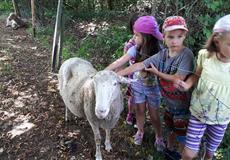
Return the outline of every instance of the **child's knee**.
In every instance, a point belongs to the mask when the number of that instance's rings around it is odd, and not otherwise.
[[[140,114],[145,114],[145,105],[143,104],[138,104],[136,108],[136,112]]]

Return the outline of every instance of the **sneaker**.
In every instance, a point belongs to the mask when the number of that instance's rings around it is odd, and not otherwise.
[[[128,125],[132,125],[134,121],[134,114],[132,113],[128,113],[126,118],[126,122]]]
[[[154,144],[155,147],[157,151],[163,151],[165,149],[165,145],[163,139],[161,138],[156,138],[156,140]]]
[[[172,151],[166,148],[164,150],[164,154],[165,160],[181,160],[181,156],[180,153],[174,150],[172,150]]]
[[[145,134],[141,132],[137,132],[134,136],[134,143],[137,145],[141,145],[143,140],[143,135]]]

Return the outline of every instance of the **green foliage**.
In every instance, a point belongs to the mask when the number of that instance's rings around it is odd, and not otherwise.
[[[13,11],[13,6],[11,2],[12,1],[2,1],[4,2],[0,2],[0,13],[4,13],[2,12],[7,13],[11,13],[9,12]]]
[[[46,17],[48,19],[56,19],[56,8],[54,9],[46,10],[44,13],[44,17]]]
[[[223,2],[224,3],[223,1],[217,1],[209,0],[205,0],[205,2],[207,6],[207,8],[213,10],[211,11],[216,11],[220,9],[223,4],[224,6]]]
[[[94,45],[89,41],[85,43],[78,49],[78,50],[75,54],[75,56],[84,58],[85,59],[89,59],[90,57],[89,48],[90,48]]]
[[[98,1],[92,0],[83,1],[81,0],[69,0],[65,2],[65,6],[67,9],[71,9],[75,11],[75,12],[79,12],[90,11],[99,11],[110,10],[123,11],[127,9],[130,5],[134,4],[139,0],[112,0],[114,1],[108,0],[96,0]]]
[[[111,17],[117,17],[126,15],[127,13],[119,11],[110,11],[104,10],[106,11],[99,11],[101,12],[96,11],[86,12],[79,12],[74,14],[76,16],[70,16],[74,19],[87,20],[97,19],[98,20],[109,20],[107,19],[111,20]],[[73,15],[73,14],[69,13],[72,15]]]
[[[184,10],[184,14],[182,11],[182,16],[184,16],[188,23],[189,28],[190,32],[187,42],[188,46],[193,50],[196,55],[198,51],[198,50],[202,48],[208,38],[211,34],[212,33],[212,29],[216,21],[221,17],[229,13],[230,7],[229,2],[222,0],[217,1],[209,0],[205,0],[201,1],[197,1],[197,4],[194,4],[190,6]]]
[[[212,0],[190,1],[179,0],[175,1],[171,0],[164,1],[162,0],[159,6],[155,15],[158,19],[160,19],[159,22],[163,22],[164,19],[169,16],[175,15],[179,15],[184,17],[187,23],[189,30],[188,37],[187,35],[186,45],[193,50],[194,54],[196,55],[200,49],[201,49],[212,32],[212,29],[215,23],[218,19],[224,15],[229,14],[230,8],[229,1],[221,0]],[[163,17],[161,13],[165,13],[163,15]]]
[[[100,0],[97,1],[93,0],[81,1],[83,0],[66,0],[64,3],[64,15],[66,24],[65,28],[62,55],[63,60],[73,57],[81,57],[90,61],[98,70],[102,69],[119,57],[123,56],[123,51],[124,43],[131,38],[124,24],[125,24],[126,26],[129,12],[128,8],[136,5],[137,0],[116,0],[112,1],[112,9],[109,8],[108,1]],[[224,15],[229,14],[230,8],[229,1],[223,0],[208,0],[192,1],[176,0],[178,1],[169,0],[165,1],[161,0],[153,0],[152,3],[157,2],[159,5],[154,15],[158,20],[159,24],[162,24],[165,18],[172,15],[180,15],[184,17],[188,25],[189,31],[186,41],[186,45],[193,50],[196,55],[203,46],[205,42],[212,32],[213,26],[218,19]],[[37,4],[37,13],[39,7],[44,10],[44,19],[48,22],[46,27],[37,26],[37,39],[47,48],[52,49],[54,26],[54,21],[56,16],[57,0],[44,0],[42,4],[41,3]],[[122,150],[121,153],[124,153],[128,157],[136,156],[142,158],[147,155],[153,155],[152,159],[162,159],[162,155],[155,152],[153,145],[153,139],[148,137],[153,137],[153,130],[147,130],[146,135],[145,144],[139,148],[133,149],[134,144],[131,141],[129,150],[135,150],[131,152],[127,152],[127,150]],[[84,30],[83,36],[77,37],[75,32],[80,33],[73,27],[80,22],[88,23],[101,20],[109,22],[108,28],[103,27],[96,31],[91,35]],[[227,159],[230,155],[230,130],[228,129],[221,145],[218,149],[216,157],[217,160]],[[10,13],[13,9],[12,1],[8,0],[9,1],[0,1],[0,13]],[[30,9],[28,0],[18,1],[20,10],[30,17]],[[11,66],[8,64],[0,64],[0,66],[6,73],[12,70]],[[0,92],[4,90],[3,84],[0,84]],[[123,128],[125,133],[129,132],[129,129]],[[32,29],[30,27],[27,32],[32,33]]]
[[[72,53],[68,48],[64,47],[62,50],[62,57],[65,61],[66,60],[72,57],[73,56]]]
[[[227,160],[230,156],[230,144],[229,146],[230,142],[230,129],[229,127],[226,131],[225,135],[221,144],[217,151],[216,155],[216,159],[219,160]]]
[[[36,39],[38,39],[44,47],[49,48],[50,48],[51,45],[52,47],[52,38],[54,30],[54,28],[48,27],[42,27],[38,29],[36,29]],[[30,26],[28,29],[27,27],[27,32],[31,34],[32,36],[32,29]]]
[[[112,26],[106,30],[102,30],[98,32],[96,37],[94,36],[88,36],[82,43],[80,47],[74,55],[74,56],[81,57],[88,59],[94,63],[92,64],[95,64],[97,68],[102,68],[104,67],[119,57],[123,56],[123,46],[125,41],[126,41],[130,38],[127,31],[125,27],[116,26]]]
[[[1,70],[0,75],[8,74],[12,72],[12,65],[8,62],[1,62],[0,60],[0,72]]]
[[[6,87],[3,82],[0,82],[0,92],[1,94],[7,89],[7,85]]]

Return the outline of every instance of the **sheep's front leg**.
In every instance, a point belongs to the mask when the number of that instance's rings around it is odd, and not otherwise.
[[[96,146],[96,152],[95,156],[96,160],[102,160],[102,156],[100,148],[101,146],[101,138],[99,128],[98,126],[95,126],[91,124],[91,125],[94,135]]]
[[[66,106],[65,108],[65,120],[66,122],[74,120],[74,118],[72,114],[68,108]]]
[[[110,138],[111,129],[107,129],[105,130],[106,132],[106,136],[105,143],[105,147],[106,151],[110,152],[112,149],[111,145]]]
[[[67,107],[65,107],[65,121],[67,122],[68,121],[69,111]]]
[[[72,120],[73,118],[70,112],[70,111],[66,106],[65,108],[65,121],[67,122]]]

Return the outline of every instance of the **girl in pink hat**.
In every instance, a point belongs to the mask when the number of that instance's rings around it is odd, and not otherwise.
[[[131,125],[137,125],[133,123],[135,123],[135,115],[136,105],[132,102],[131,87],[129,84],[126,94],[128,97],[128,112],[126,118],[126,124]],[[135,22],[139,17],[144,16],[139,13],[136,13],[132,15],[129,21],[129,23],[128,27],[130,31],[130,33],[134,34],[134,32],[133,27]],[[124,54],[128,54],[127,53],[129,49],[130,48],[136,45],[134,37],[132,37],[129,41],[125,43],[124,50]],[[129,60],[129,65],[131,65],[135,63],[135,57],[134,57]],[[132,79],[133,78],[133,74],[131,74],[129,75],[127,76]]]
[[[148,72],[141,70],[134,73],[133,78],[137,80],[136,82],[132,82],[131,86],[132,90],[132,102],[137,105],[136,112],[137,126],[138,130],[134,137],[134,141],[136,145],[141,145],[143,140],[144,132],[144,127],[145,115],[146,103],[149,111],[150,117],[156,133],[155,137],[156,137],[155,145],[158,151],[163,150],[164,144],[162,136],[162,132],[161,123],[158,110],[160,105],[160,92],[158,83],[156,77]],[[158,24],[153,16],[142,16],[136,20],[133,27],[134,31],[134,39],[136,45],[130,48],[126,54],[108,66],[106,69],[113,70],[123,65],[131,59],[135,57],[135,64],[146,59],[157,53],[160,49],[159,41],[163,39],[163,37],[159,30]]]

